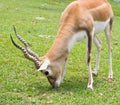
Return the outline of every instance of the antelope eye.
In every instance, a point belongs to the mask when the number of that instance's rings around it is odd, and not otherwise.
[[[49,74],[49,72],[47,71],[45,71],[45,75],[48,76]]]

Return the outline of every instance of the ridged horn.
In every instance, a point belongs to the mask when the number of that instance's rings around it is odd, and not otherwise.
[[[34,52],[30,49],[31,44],[30,44],[26,41],[18,34],[15,26],[13,26],[15,34],[19,40],[23,43],[28,53],[33,56],[37,59],[39,60],[39,56]]]
[[[35,65],[38,70],[41,64],[40,61],[42,60],[40,59],[39,59],[38,55],[29,48],[30,44],[27,42],[17,33],[15,25],[14,27],[13,25],[14,31],[18,39],[24,44],[25,48],[16,43],[13,39],[12,35],[10,33],[10,37],[12,42],[14,46],[22,51],[25,57],[26,58],[34,62]]]

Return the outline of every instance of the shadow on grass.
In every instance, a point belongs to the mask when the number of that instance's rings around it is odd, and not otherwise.
[[[86,94],[84,93],[88,94],[86,93],[90,94],[89,93],[91,94],[91,91],[87,89],[88,78],[86,77],[74,77],[72,76],[65,78],[66,79],[62,82],[64,83],[61,83],[60,87],[54,89],[54,87],[53,89],[49,83],[47,83],[47,81],[43,83],[43,82],[42,80],[40,84],[40,82],[34,83],[27,87],[30,87],[28,91],[30,92],[34,92],[32,93],[36,96],[41,94],[41,95],[45,93],[46,94],[68,94],[69,96],[69,93],[76,94]],[[100,80],[99,77],[94,77],[94,82],[93,86],[94,88],[94,92],[97,91],[98,91],[99,87],[103,86],[101,85],[106,85],[106,86],[108,85],[107,81],[102,78]],[[34,91],[31,89],[34,88]]]
[[[65,79],[63,83],[61,83],[60,87],[56,88],[53,88],[49,85],[51,84],[46,84],[46,82],[43,86],[43,83],[41,84],[37,82],[38,83],[34,83],[29,86],[29,88],[30,86],[29,91],[33,92],[32,88],[34,87],[34,93],[32,94],[38,95],[42,93],[63,93],[70,92],[74,93],[79,92],[83,92],[84,94],[84,91],[88,90],[86,89],[87,85],[87,80],[89,79],[85,78],[81,79],[83,80],[78,80],[81,78],[76,78],[78,77],[75,78],[71,80],[71,78],[70,78],[66,80]]]

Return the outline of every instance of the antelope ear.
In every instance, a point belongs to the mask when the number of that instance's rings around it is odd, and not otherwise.
[[[42,64],[38,70],[39,71],[48,69],[47,68],[49,64],[50,66],[50,61],[49,60],[45,60]]]

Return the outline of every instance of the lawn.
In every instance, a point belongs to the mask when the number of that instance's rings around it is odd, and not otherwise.
[[[0,3],[0,105],[44,105],[48,104],[55,105],[111,105],[120,105],[120,56],[120,40],[119,42],[120,36],[120,3],[117,3],[112,0],[109,0],[113,8],[115,16],[114,18],[113,33],[112,41],[113,49],[113,64],[114,78],[112,82],[107,82],[108,70],[108,54],[106,41],[105,37],[103,33],[99,34],[102,41],[103,51],[102,49],[101,55],[100,70],[98,76],[94,78],[94,91],[90,91],[86,89],[88,78],[88,72],[86,64],[86,55],[85,51],[86,51],[85,41],[78,42],[72,50],[68,60],[67,69],[67,73],[64,81],[58,89],[52,89],[47,80],[41,73],[35,70],[33,63],[25,59],[24,58],[22,53],[13,46],[10,40],[10,35],[11,33],[18,44],[19,42],[15,37],[13,29],[13,25],[16,25],[18,31],[21,35],[25,39],[32,44],[31,48],[41,56],[45,54],[50,47],[53,41],[58,29],[60,16],[65,7],[73,0],[13,0],[1,0]],[[92,67],[96,66],[95,65],[95,59],[96,51],[95,46],[93,46],[92,55]]]

